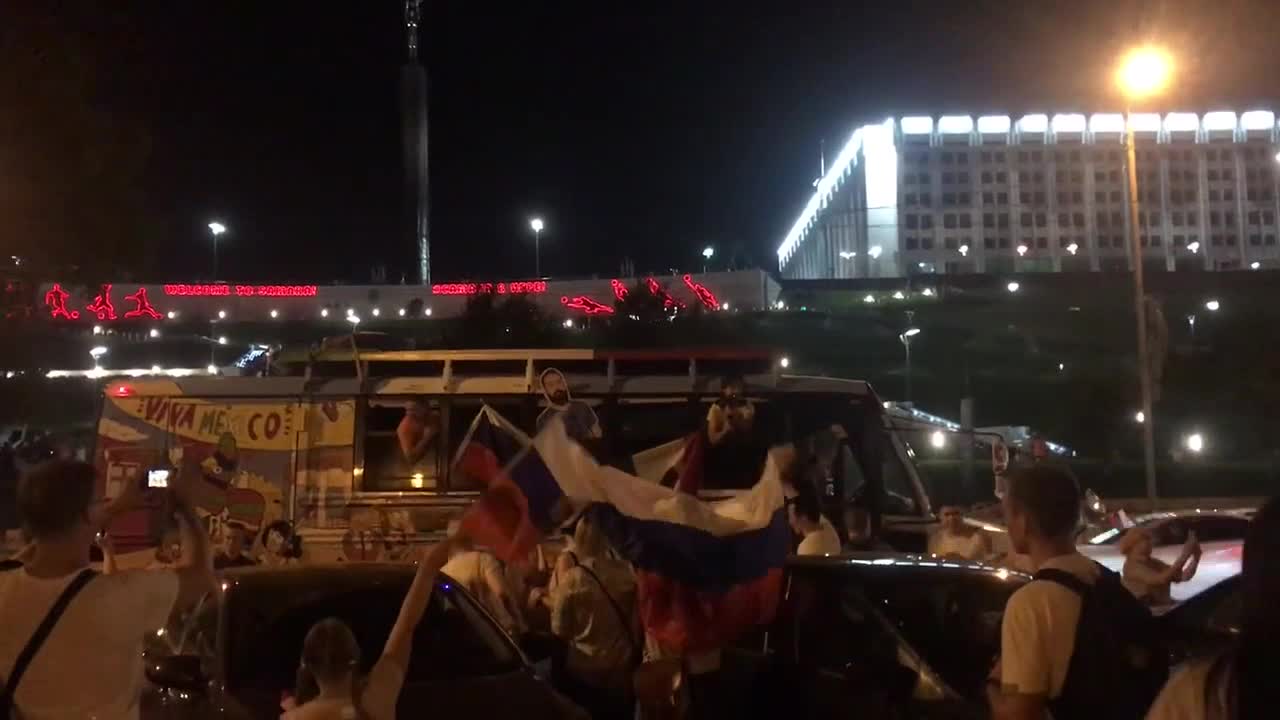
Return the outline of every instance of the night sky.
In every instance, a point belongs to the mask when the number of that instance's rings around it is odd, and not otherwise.
[[[824,138],[831,158],[856,124],[895,113],[1081,111],[1119,107],[1108,82],[1115,56],[1136,39],[1153,36],[1172,47],[1180,59],[1179,87],[1167,107],[1196,110],[1275,104],[1280,76],[1280,10],[1266,0],[1017,2],[930,0],[897,2],[657,3],[626,9],[610,3],[473,3],[441,0],[425,3],[421,44],[430,84],[433,269],[436,281],[532,275],[531,214],[544,216],[543,269],[550,275],[614,275],[625,255],[642,271],[697,267],[702,246],[714,244],[722,261],[737,247],[741,263],[775,268],[773,251],[806,200]],[[223,279],[367,282],[372,267],[385,264],[389,282],[410,274],[412,250],[402,242],[398,74],[405,55],[401,3],[391,0],[336,3],[296,2],[70,2],[7,0],[0,4],[0,249],[54,266],[76,264],[143,280],[190,279],[208,274],[211,260],[206,222],[217,218],[231,227],[222,249]]]

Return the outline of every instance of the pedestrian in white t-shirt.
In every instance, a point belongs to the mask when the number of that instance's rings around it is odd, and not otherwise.
[[[842,551],[842,544],[838,533],[826,517],[821,514],[816,491],[801,491],[789,505],[790,522],[793,529],[802,538],[796,551],[796,555],[839,555]]]
[[[943,506],[939,512],[941,527],[929,538],[929,552],[934,555],[973,561],[984,559],[991,554],[990,542],[984,532],[965,523],[962,508],[955,506]]]
[[[394,720],[397,702],[411,657],[414,633],[426,610],[438,573],[448,557],[452,542],[452,538],[430,548],[422,555],[414,578],[380,656],[367,676],[358,679],[356,672],[360,662],[360,648],[350,628],[339,619],[329,618],[316,623],[307,633],[303,645],[294,706],[281,715],[283,720]]]
[[[1276,669],[1280,667],[1280,615],[1274,610],[1280,602],[1280,499],[1272,499],[1259,511],[1250,524],[1243,550],[1241,581],[1238,590],[1242,600],[1241,628],[1234,647],[1216,657],[1194,660],[1172,677],[1149,711],[1147,720],[1246,720],[1275,717],[1280,706],[1280,684],[1275,680]]]
[[[995,719],[1039,720],[1045,716],[1051,702],[1061,695],[1072,659],[1082,607],[1081,595],[1055,581],[1037,580],[1026,584],[1011,595],[1003,616],[1001,654],[991,678],[988,696]],[[1076,480],[1064,471],[1044,466],[1035,466],[1010,473],[1003,500],[1012,551],[1028,555],[1036,572],[1048,569],[1063,571],[1090,587],[1100,579],[1100,566],[1076,551],[1074,537],[1079,520],[1080,496]]]
[[[175,482],[169,496],[185,536],[185,557],[174,570],[131,570],[90,577],[71,601],[19,679],[13,698],[16,714],[26,720],[136,720],[143,681],[143,637],[163,627],[173,608],[185,608],[215,589],[208,542],[187,499],[185,483]],[[18,512],[35,542],[22,568],[0,572],[0,677],[8,684],[16,661],[61,594],[89,567],[89,550],[96,534],[113,516],[140,505],[141,487],[130,486],[110,503],[97,498],[94,466],[77,461],[51,461],[35,468],[19,483]]]

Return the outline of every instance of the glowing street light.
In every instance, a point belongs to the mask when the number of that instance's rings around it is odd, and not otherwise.
[[[1133,261],[1135,325],[1138,375],[1142,405],[1143,423],[1144,473],[1148,501],[1154,511],[1157,499],[1152,401],[1153,395],[1149,356],[1145,293],[1143,274],[1143,250],[1140,243],[1139,226],[1140,208],[1136,162],[1136,128],[1130,111],[1126,118],[1127,130],[1125,134],[1127,182],[1129,193],[1129,239]],[[1163,92],[1171,83],[1174,64],[1170,55],[1160,48],[1149,45],[1135,48],[1122,58],[1115,77],[1117,85],[1130,103],[1149,99]]]
[[[901,300],[905,299],[904,293],[900,290],[893,292],[892,298],[897,300]]]
[[[911,346],[912,338],[920,334],[921,331],[919,327],[911,325],[914,313],[908,310],[907,315],[908,326],[899,336],[900,341],[904,346],[905,353],[904,374],[904,402],[911,402],[912,369],[911,358]]]
[[[227,316],[227,312],[224,310],[219,310],[217,314],[218,318],[221,319],[225,319]]]
[[[545,226],[544,222],[541,217],[536,216],[530,219],[530,227],[535,235],[535,276],[541,279],[540,262],[540,233],[544,230]]]
[[[171,320],[175,319],[179,314],[175,311],[168,311],[166,315],[167,319]]]
[[[228,340],[226,336],[219,336],[217,339],[217,343],[220,345],[228,345]]]
[[[1076,255],[1079,249],[1079,245],[1075,242],[1071,242],[1066,248],[1068,252],[1072,255]]]
[[[961,255],[967,257],[970,248],[968,244],[963,244],[959,246],[958,250]]]
[[[398,311],[398,315],[403,318],[406,314],[406,310],[405,308],[401,308]]]
[[[278,318],[279,313],[277,309],[272,309],[269,314],[272,319]]]
[[[1152,46],[1143,46],[1130,51],[1122,60],[1118,69],[1116,80],[1118,85],[1127,98],[1131,100],[1147,98],[1163,92],[1171,83],[1174,66],[1172,58],[1165,50]]]
[[[946,434],[940,430],[935,430],[930,436],[930,443],[933,448],[937,449],[941,449],[945,447],[947,443]]]
[[[863,297],[863,302],[867,304],[874,304],[876,301],[874,295],[868,294]]]
[[[1221,306],[1220,302],[1216,299],[1209,299],[1205,304],[1206,309],[1212,312],[1217,312]]]
[[[320,313],[322,318],[327,318],[329,315],[329,311],[327,308],[323,308]]]
[[[913,337],[917,335],[921,332],[920,328],[916,327],[912,327],[905,330],[902,334],[902,336],[908,338]]]
[[[1200,244],[1197,240],[1187,245],[1187,250],[1193,254],[1197,253],[1200,248]]]
[[[1025,244],[1019,244],[1016,249],[1017,253],[1020,257],[1025,255],[1029,251],[1029,247]]]
[[[94,325],[92,331],[93,335],[101,335],[103,332],[103,327],[100,325]]]
[[[213,279],[216,280],[218,276],[218,248],[220,236],[227,232],[227,226],[218,221],[213,221],[206,224],[212,235],[213,241]]]
[[[1250,263],[1250,269],[1252,270],[1256,270],[1260,269],[1261,266],[1259,261],[1254,261]]]
[[[1144,424],[1146,419],[1146,414],[1140,410],[1134,413],[1134,421],[1139,424]]]
[[[1184,445],[1187,450],[1193,453],[1199,454],[1204,450],[1205,442],[1203,435],[1197,432],[1193,432],[1184,438]]]
[[[380,309],[376,307],[375,306],[372,310],[372,315],[376,317],[380,316]]]
[[[702,255],[704,259],[709,260],[713,257],[714,253],[714,248],[711,246],[707,246],[702,250]]]
[[[96,363],[101,357],[108,353],[108,348],[104,346],[95,346],[90,349],[89,353]]]
[[[785,369],[789,368],[790,364],[790,360],[788,356],[784,356],[779,360],[779,364],[781,368]]]
[[[1007,291],[1010,293],[1017,293],[1020,289],[1020,283],[1016,281],[1010,281],[1006,286]]]
[[[160,337],[160,331],[155,328],[151,328],[149,332],[149,337],[153,339]]]

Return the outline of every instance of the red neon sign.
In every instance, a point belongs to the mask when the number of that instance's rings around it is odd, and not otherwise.
[[[682,279],[686,285],[706,308],[714,310],[720,309],[720,305],[716,297],[711,291],[701,284],[694,281],[690,274],[685,274]]]
[[[126,295],[125,299],[135,302],[135,309],[126,312],[124,318],[135,318],[144,316],[159,320],[162,316],[151,304],[147,296],[147,290],[143,287],[139,287],[136,293],[130,295]]]
[[[628,294],[628,289],[617,279],[613,279],[610,281],[612,290],[617,301],[624,301]]]
[[[497,294],[541,294],[547,292],[547,282],[540,281],[525,281],[465,283],[445,283],[432,285],[432,295],[456,295],[463,296]]]
[[[65,304],[71,295],[61,288],[60,284],[55,283],[45,296],[44,301],[50,312],[52,318],[60,318],[70,320],[74,320],[79,318],[79,314],[78,310],[69,310]]]
[[[95,314],[99,320],[116,320],[117,316],[110,298],[112,284],[103,284],[99,294],[94,298],[93,302],[86,306],[86,309]]]
[[[239,285],[217,284],[165,284],[162,289],[166,296],[226,297],[233,294],[239,297],[313,297],[317,295],[317,285]]]
[[[614,309],[595,300],[585,295],[581,295],[571,298],[563,295],[560,300],[561,304],[570,309],[578,310],[588,315],[609,314],[614,314]]]
[[[682,309],[686,306],[684,303],[674,298],[652,277],[645,278],[646,285],[650,293],[662,299],[664,308],[665,309],[677,308]]]

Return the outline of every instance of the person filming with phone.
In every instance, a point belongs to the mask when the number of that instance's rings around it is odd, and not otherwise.
[[[0,572],[0,617],[4,618],[0,646],[0,717],[55,718],[137,719],[143,681],[143,637],[162,627],[174,609],[185,609],[216,589],[208,541],[195,515],[186,483],[170,481],[167,489],[147,489],[148,479],[127,486],[111,501],[98,496],[94,466],[83,462],[56,459],[33,468],[18,484],[17,503],[20,520],[34,541],[22,567]],[[175,516],[182,535],[182,557],[171,569],[125,570],[102,576],[90,569],[89,551],[96,534],[121,513],[138,508],[149,502],[162,502]]]

